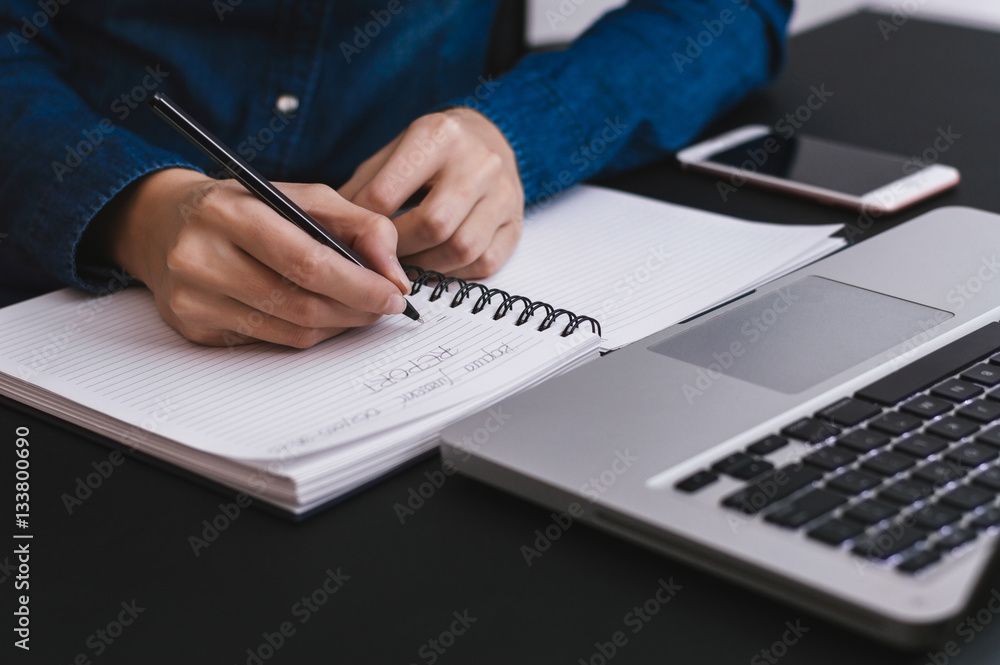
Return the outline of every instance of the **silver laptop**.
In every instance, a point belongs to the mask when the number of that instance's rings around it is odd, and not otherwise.
[[[455,424],[443,433],[443,457],[462,473],[551,508],[553,529],[565,528],[566,519],[585,522],[897,645],[918,646],[943,640],[968,608],[991,555],[1000,520],[1000,215],[955,207],[936,210],[784,277],[721,308],[651,336]]]

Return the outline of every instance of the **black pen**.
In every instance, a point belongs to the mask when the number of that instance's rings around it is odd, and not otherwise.
[[[229,173],[235,179],[281,216],[296,225],[316,240],[334,250],[362,268],[372,270],[353,250],[328,231],[259,173],[192,118],[164,94],[156,92],[148,102],[151,109]],[[423,322],[418,313],[408,300],[403,314],[416,321]]]

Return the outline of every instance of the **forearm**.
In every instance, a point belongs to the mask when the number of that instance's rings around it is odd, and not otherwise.
[[[511,73],[484,86],[462,103],[478,109],[502,130],[515,151],[526,197],[530,201],[593,175],[638,165],[685,145],[717,115],[752,89],[769,81],[783,55],[783,35],[788,12],[778,0],[639,0],[605,16],[566,51],[535,54],[524,59]]]

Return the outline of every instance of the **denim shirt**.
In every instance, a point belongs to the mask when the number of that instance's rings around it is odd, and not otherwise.
[[[685,145],[714,117],[750,90],[767,82],[781,61],[790,0],[635,0],[603,17],[566,50],[530,54],[502,78],[485,75],[487,41],[498,0],[89,0],[0,0],[0,284],[8,301],[69,284],[98,292],[116,281],[110,269],[76,264],[77,246],[88,223],[119,191],[141,176],[166,167],[188,167],[215,174],[219,169],[148,109],[144,102],[153,92],[162,90],[271,180],[342,184],[358,165],[423,114],[451,105],[472,106],[498,125],[514,150],[527,202],[555,193],[585,178],[640,165]],[[568,0],[545,15],[555,24],[576,6]]]

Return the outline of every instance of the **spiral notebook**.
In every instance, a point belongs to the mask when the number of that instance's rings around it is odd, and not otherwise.
[[[202,347],[187,341],[162,321],[148,292],[138,287],[95,298],[67,289],[0,309],[0,393],[107,438],[301,517],[434,448],[439,430],[451,422],[693,314],[838,248],[843,241],[828,238],[835,227],[788,227],[745,222],[597,188],[582,187],[545,208],[529,211],[519,248],[508,264],[490,279],[472,283],[413,268],[413,302],[425,324],[394,315],[301,352],[263,343],[229,348]],[[484,437],[505,423],[504,413],[493,413],[483,424]]]

